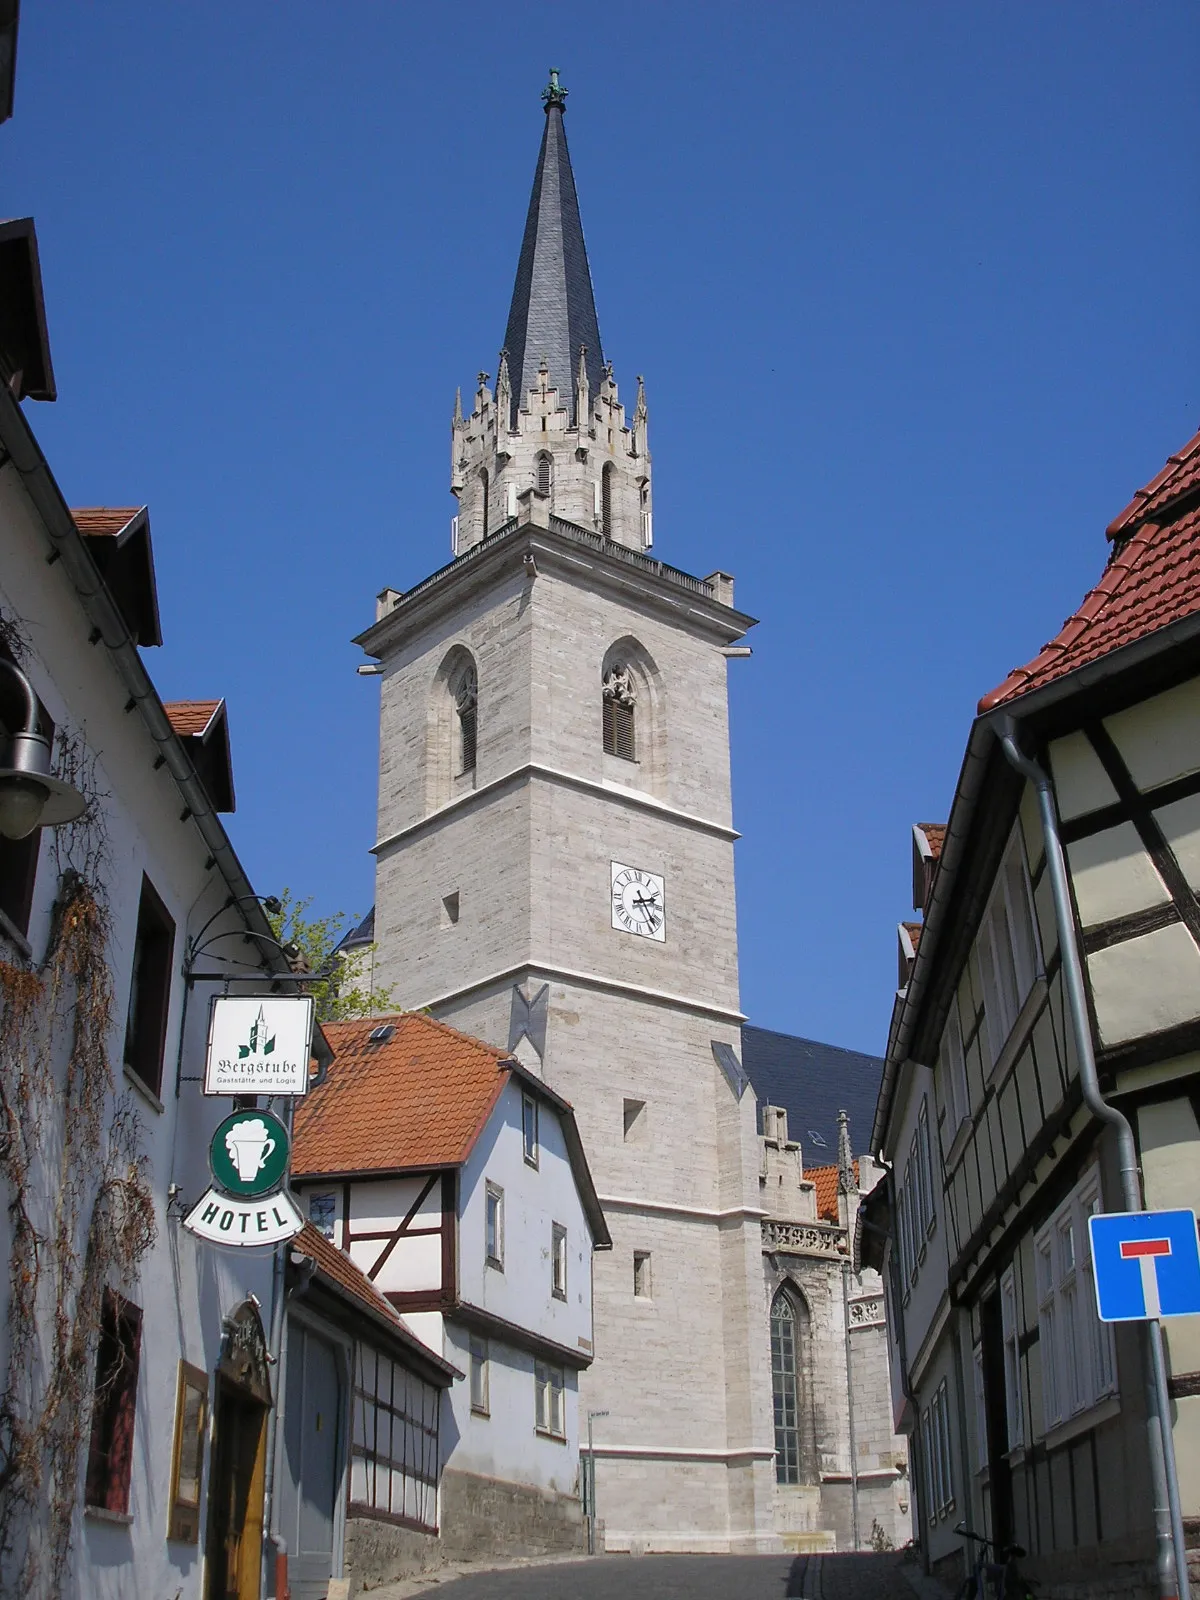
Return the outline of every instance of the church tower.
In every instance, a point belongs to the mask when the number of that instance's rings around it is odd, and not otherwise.
[[[604,1413],[595,1422],[597,1505],[611,1549],[748,1551],[774,1549],[774,1464],[754,1096],[741,1069],[726,667],[753,620],[735,609],[730,576],[694,577],[653,557],[647,414],[641,379],[629,422],[603,352],[563,122],[565,92],[552,72],[540,151],[495,390],[481,374],[470,415],[454,407],[451,486],[459,501],[453,560],[407,593],[385,590],[360,645],[382,664],[375,974],[402,1007],[417,1008],[513,1052],[573,1104],[615,1248],[594,1258],[596,1361],[580,1380],[580,1410]],[[674,550],[686,549],[686,530],[670,530]]]

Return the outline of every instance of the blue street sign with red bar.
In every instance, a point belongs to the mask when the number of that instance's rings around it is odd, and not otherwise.
[[[1200,1240],[1195,1213],[1190,1210],[1091,1215],[1089,1221],[1094,1279],[1100,1320],[1109,1322],[1200,1314]]]

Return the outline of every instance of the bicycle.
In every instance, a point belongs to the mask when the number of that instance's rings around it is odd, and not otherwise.
[[[970,1575],[965,1579],[958,1592],[957,1600],[1036,1600],[1034,1583],[1019,1572],[1016,1561],[1027,1554],[1023,1547],[1013,1544],[998,1547],[995,1542],[971,1530],[964,1524],[959,1524],[955,1531],[979,1546],[979,1552]],[[989,1548],[995,1553],[995,1559],[988,1559]]]

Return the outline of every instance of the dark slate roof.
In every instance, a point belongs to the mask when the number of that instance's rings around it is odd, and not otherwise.
[[[848,1111],[851,1147],[855,1153],[867,1153],[884,1065],[882,1058],[745,1024],[742,1029],[742,1063],[756,1094],[761,1132],[761,1108],[768,1103],[788,1111],[788,1136],[801,1142],[805,1167],[826,1165],[837,1160],[839,1109]]]
[[[602,367],[600,335],[575,186],[563,123],[563,106],[555,99],[546,107],[546,123],[532,191],[505,338],[515,415],[536,383],[542,356],[547,358],[550,384],[558,389],[560,402],[572,409],[580,346],[585,346],[590,395],[594,398],[599,389]]]
[[[340,951],[348,951],[375,943],[375,908],[373,904],[370,909],[355,928],[344,936],[336,948]]]

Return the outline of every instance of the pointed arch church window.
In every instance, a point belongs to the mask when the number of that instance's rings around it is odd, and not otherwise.
[[[801,1483],[798,1341],[796,1313],[790,1296],[782,1289],[776,1296],[771,1309],[770,1339],[777,1482],[781,1484]]]
[[[550,498],[552,493],[553,483],[553,464],[551,456],[545,452],[537,457],[537,489],[540,494]]]
[[[616,664],[605,673],[602,686],[603,702],[603,746],[605,753],[631,761],[636,760],[636,740],[635,717],[636,695],[632,673],[624,665]]]
[[[602,471],[601,484],[601,514],[602,530],[605,538],[611,539],[613,535],[613,485],[614,467],[612,463],[606,463]]]
[[[482,537],[487,538],[489,530],[489,475],[486,469],[481,469],[479,474],[480,480],[482,507]]]
[[[473,771],[476,765],[477,712],[478,689],[475,668],[471,666],[464,670],[454,690],[454,700],[459,732],[460,774]]]

